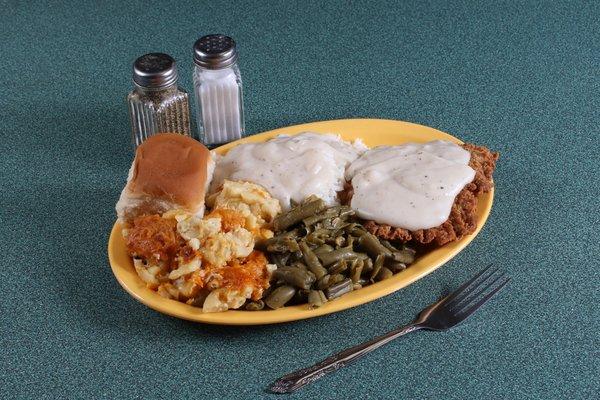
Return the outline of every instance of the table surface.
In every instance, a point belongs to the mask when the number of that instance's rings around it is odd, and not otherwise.
[[[500,266],[514,279],[506,290],[464,324],[446,333],[413,333],[290,397],[296,399],[385,399],[509,399],[592,398],[599,386],[598,227],[599,222],[598,123],[600,100],[598,2],[351,2],[166,2],[30,3],[11,1],[1,3],[0,119],[2,124],[0,252],[5,255],[0,267],[1,313],[0,398],[206,398],[247,399],[269,397],[263,389],[277,377],[410,321],[417,311],[491,262]],[[132,158],[129,123],[124,98],[131,86],[130,65],[137,56],[152,51],[168,52],[178,60],[183,88],[191,89],[191,45],[200,34],[224,32],[238,40],[245,95],[247,129],[251,134],[307,121],[360,117],[398,119],[428,125],[500,152],[495,203],[489,220],[480,235],[460,255],[429,276],[396,293],[363,306],[321,318],[280,325],[236,328],[196,324],[160,315],[132,299],[115,281],[107,261],[106,246],[117,200]]]

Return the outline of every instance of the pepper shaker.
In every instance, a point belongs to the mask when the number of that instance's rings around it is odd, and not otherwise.
[[[167,132],[178,133],[191,136],[188,93],[177,86],[178,73],[175,60],[167,54],[159,53],[149,53],[138,58],[133,64],[133,78],[134,88],[127,97],[132,127],[133,142],[135,147],[142,143],[146,138],[154,134]]]
[[[221,144],[235,140],[245,136],[242,83],[239,68],[237,63],[238,57],[235,40],[227,36],[216,34],[201,37],[194,43],[194,60],[195,66],[193,76],[197,115],[198,134],[201,141],[207,145]]]

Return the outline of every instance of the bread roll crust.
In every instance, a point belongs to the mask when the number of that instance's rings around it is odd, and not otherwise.
[[[133,168],[133,176],[128,185],[132,193],[144,193],[149,196],[179,204],[187,209],[193,207],[198,203],[204,200],[205,192],[204,188],[207,177],[207,163],[210,156],[209,150],[199,142],[187,136],[173,133],[153,135],[139,146],[136,152]]]
[[[202,215],[204,211],[204,197],[214,169],[214,163],[211,153],[204,145],[188,136],[175,133],[161,133],[148,138],[137,148],[135,157],[128,177],[128,181],[122,193],[116,208],[120,220],[126,222],[135,216],[151,213],[161,213],[174,209],[181,209],[197,215]]]

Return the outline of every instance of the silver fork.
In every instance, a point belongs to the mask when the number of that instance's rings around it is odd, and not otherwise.
[[[268,389],[274,393],[290,393],[318,379],[347,365],[374,350],[407,333],[423,329],[427,330],[440,331],[446,330],[462,322],[476,311],[507,284],[510,279],[500,272],[498,268],[494,268],[490,265],[464,284],[454,292],[425,308],[411,324],[394,330],[386,334],[333,355],[314,365],[283,376],[272,384]]]

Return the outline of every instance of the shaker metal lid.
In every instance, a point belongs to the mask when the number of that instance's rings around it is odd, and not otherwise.
[[[194,62],[199,66],[210,69],[221,69],[230,66],[236,62],[238,55],[235,41],[230,37],[219,34],[210,34],[202,37],[196,41],[193,48],[194,54]]]
[[[176,82],[178,77],[177,69],[175,60],[169,55],[162,53],[149,53],[137,58],[133,66],[133,80],[137,85],[148,88],[157,88],[167,86]]]

